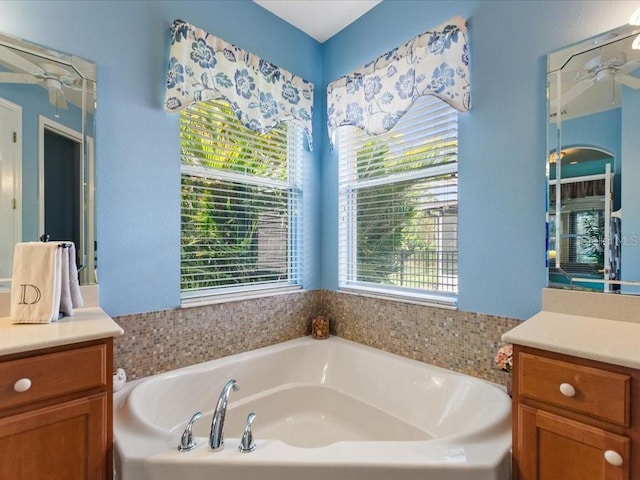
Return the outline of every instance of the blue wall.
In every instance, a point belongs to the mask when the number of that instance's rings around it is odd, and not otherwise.
[[[545,255],[545,74],[547,53],[627,22],[638,2],[492,1],[436,1],[386,0],[368,14],[326,43],[324,51],[324,78],[327,82],[347,73],[383,53],[455,15],[461,15],[469,19],[472,95],[472,112],[459,115],[459,309],[525,319],[541,309],[541,288],[546,284]],[[322,221],[323,254],[334,259],[337,253],[336,155],[329,153],[326,141],[322,163],[323,187],[322,198],[331,201]],[[325,288],[337,288],[338,280],[336,263],[323,261],[322,283]]]
[[[111,316],[171,308],[179,305],[179,163],[178,116],[161,110],[168,48],[168,26],[179,17],[316,83],[314,152],[307,157],[305,208],[309,216],[304,235],[306,241],[304,282],[306,288],[337,288],[337,227],[336,156],[328,151],[324,126],[325,84],[457,14],[470,19],[473,111],[460,117],[459,307],[464,310],[522,318],[539,311],[541,290],[547,279],[544,265],[545,153],[545,53],[624,23],[638,2],[611,2],[386,0],[324,45],[317,42],[248,0],[224,1],[78,1],[4,1],[0,3],[0,31],[93,60],[98,64],[97,161],[99,274],[101,305]]]
[[[166,113],[162,110],[169,44],[169,25],[175,18],[181,18],[317,84],[321,84],[321,45],[309,37],[250,1],[234,0],[213,2],[195,1],[16,1],[0,2],[0,31],[92,60],[98,64],[98,97],[96,153],[97,157],[97,230],[101,305],[111,316],[172,308],[179,305],[180,192],[179,115]],[[304,281],[308,288],[317,288],[318,241],[312,230],[316,222],[318,173],[314,155],[307,155],[305,208],[309,213],[304,233],[306,244]],[[315,115],[316,138],[322,138],[321,115]]]
[[[622,229],[621,256],[622,260],[621,273],[621,280],[637,280],[640,276],[640,208],[640,188],[637,181],[640,177],[640,159],[638,153],[640,149],[640,137],[638,133],[638,118],[640,114],[640,91],[623,86],[622,105],[622,126],[623,138],[621,150],[622,154],[622,169],[624,173],[621,184],[623,212],[621,224]],[[636,286],[622,286],[622,292],[640,294],[640,288]]]
[[[563,121],[561,126],[562,130],[561,135],[562,148],[579,146],[596,148],[604,150],[611,154],[614,158],[612,169],[614,173],[614,199],[613,210],[619,210],[621,201],[620,196],[622,166],[621,159],[621,127],[622,109],[618,108],[598,113]],[[564,166],[562,176],[588,175],[604,172],[604,166],[590,161],[587,167],[583,166]],[[549,136],[550,152],[557,137],[557,124],[549,124]],[[550,178],[555,180],[555,169],[551,168],[550,173]],[[602,168],[597,171],[589,171],[588,168]]]
[[[563,121],[561,127],[561,134],[562,148],[577,146],[584,146],[603,149],[609,152],[617,159],[620,157],[621,141],[621,118],[622,112],[620,108],[610,110]],[[550,137],[555,138],[557,129],[555,123],[550,126]]]

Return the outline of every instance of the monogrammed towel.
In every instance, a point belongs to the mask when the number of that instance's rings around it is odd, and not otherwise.
[[[58,319],[60,303],[62,259],[62,249],[59,242],[25,242],[15,244],[11,294],[11,318],[14,323],[49,323]]]

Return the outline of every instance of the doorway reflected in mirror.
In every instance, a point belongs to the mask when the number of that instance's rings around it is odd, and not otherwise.
[[[73,240],[76,244],[81,285],[96,283],[95,200],[94,154],[97,64],[76,56],[60,52],[0,33],[0,115],[3,130],[10,132],[0,143],[0,216],[2,227],[0,231],[0,291],[10,289],[14,244],[24,241],[37,241],[41,235],[47,234],[53,239]],[[57,156],[66,158],[55,165],[50,158],[55,148],[58,152]],[[56,135],[64,139],[53,140]]]
[[[571,147],[561,151],[559,156],[556,151],[550,153],[549,208],[549,286],[566,287],[570,285],[576,288],[602,291],[619,288],[618,286],[599,282],[594,283],[593,280],[614,280],[619,278],[619,264],[607,249],[610,244],[613,207],[613,155],[602,150],[586,147]],[[562,176],[560,182],[556,182],[556,163],[559,157],[562,164],[561,168]],[[560,208],[555,207],[559,200]]]

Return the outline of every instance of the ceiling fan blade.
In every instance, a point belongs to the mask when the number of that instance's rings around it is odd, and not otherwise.
[[[594,80],[585,80],[571,87],[565,92],[561,96],[561,107],[566,105],[585,92],[594,84]],[[549,102],[552,110],[558,107],[558,99],[557,97]]]
[[[615,80],[620,83],[631,88],[636,89],[640,88],[640,78],[635,77],[630,75],[616,75]]]
[[[584,66],[585,70],[591,70],[595,68],[599,65],[602,64],[602,49],[600,49],[596,55],[590,59],[584,62]]]
[[[64,80],[60,82],[62,83],[62,87],[67,88],[71,90],[77,91],[81,91],[83,90],[83,86],[76,83],[74,80],[70,79],[64,79]]]
[[[68,108],[65,96],[61,89],[50,88],[48,89],[49,95],[49,102],[57,108],[60,109],[65,110]]]
[[[636,60],[635,60],[627,62],[627,63],[617,70],[617,73],[627,74],[635,70],[639,67],[640,67],[640,59]]]
[[[40,79],[29,74],[25,73],[0,72],[0,83],[15,83],[32,84],[39,83]]]
[[[0,61],[5,62],[17,69],[34,75],[44,75],[44,70],[36,64],[30,61],[4,46],[0,46]]]
[[[619,52],[618,54],[610,58],[606,61],[601,64],[601,66],[607,68],[612,67],[618,69],[622,68],[628,63],[626,55],[624,52]]]
[[[593,52],[588,53],[593,56],[587,60],[583,60],[587,54],[574,55],[571,60],[570,60],[561,68],[560,73],[569,76],[586,76],[602,62],[602,53],[600,49],[597,53]]]

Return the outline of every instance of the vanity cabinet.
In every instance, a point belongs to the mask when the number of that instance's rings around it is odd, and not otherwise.
[[[0,356],[0,479],[27,480],[112,480],[112,354],[113,344],[112,337],[70,345],[4,356]]]
[[[628,480],[640,478],[640,418],[640,394],[637,390],[640,380],[638,370],[550,352],[514,344],[513,401],[513,480]]]

